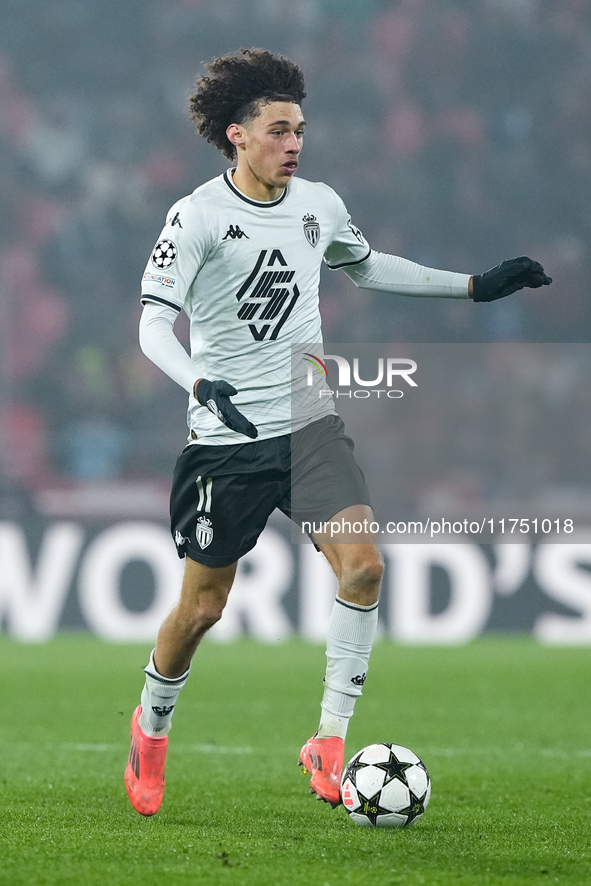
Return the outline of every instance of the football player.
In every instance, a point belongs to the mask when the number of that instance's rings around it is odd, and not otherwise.
[[[373,250],[351,220],[342,199],[327,184],[307,182],[296,175],[306,124],[303,113],[304,78],[297,64],[260,49],[245,49],[208,64],[189,103],[199,133],[220,150],[232,165],[222,173],[173,205],[143,275],[140,344],[145,354],[189,394],[188,441],[175,466],[171,496],[171,530],[185,569],[179,600],[162,625],[145,671],[145,684],[132,721],[131,749],[124,779],[133,807],[144,816],[156,813],[163,801],[165,760],[171,719],[199,642],[223,614],[240,558],[253,548],[271,513],[278,508],[296,522],[373,523],[370,495],[330,396],[312,396],[309,389],[295,385],[293,343],[310,343],[303,357],[323,358],[318,294],[321,265],[341,270],[359,287],[405,295],[492,301],[524,287],[540,287],[552,282],[538,263],[526,257],[509,260],[481,276],[437,270]],[[370,531],[359,537],[314,535],[313,540],[336,574],[338,590],[328,628],[326,673],[318,729],[302,748],[299,762],[310,775],[310,791],[334,806],[340,802],[340,783],[347,726],[364,683],[377,624],[383,558]],[[182,310],[190,317],[190,355],[174,334],[174,321]]]

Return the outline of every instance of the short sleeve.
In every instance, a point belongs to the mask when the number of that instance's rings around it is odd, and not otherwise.
[[[203,213],[191,197],[186,197],[174,204],[167,216],[167,220],[151,253],[142,278],[141,295],[141,303],[152,302],[167,305],[179,311],[183,308],[189,290],[203,263],[210,247],[209,227]]]
[[[366,260],[371,253],[371,249],[360,230],[351,222],[351,218],[341,198],[335,192],[334,196],[336,204],[334,234],[331,242],[324,253],[324,260],[330,269],[336,269],[357,264]]]

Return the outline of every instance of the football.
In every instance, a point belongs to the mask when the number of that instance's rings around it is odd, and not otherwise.
[[[414,825],[423,815],[429,802],[431,791],[431,782],[427,768],[416,754],[404,746],[388,743],[378,743],[365,747],[350,760],[343,773],[341,784],[341,795],[344,808],[355,823],[367,827],[408,827]]]

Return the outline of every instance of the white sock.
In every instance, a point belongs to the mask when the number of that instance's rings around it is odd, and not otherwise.
[[[190,669],[184,674],[177,678],[172,679],[164,677],[157,672],[154,663],[154,649],[145,670],[146,680],[141,696],[142,711],[139,720],[140,729],[147,735],[153,737],[165,736],[169,732],[175,705],[179,694],[189,675]]]
[[[356,700],[361,694],[367,673],[370,654],[377,627],[378,617],[378,603],[368,607],[355,605],[336,597],[329,624],[326,650],[327,664],[324,693],[321,705],[321,717],[317,735],[321,738],[335,736],[345,739],[349,721],[353,713]]]

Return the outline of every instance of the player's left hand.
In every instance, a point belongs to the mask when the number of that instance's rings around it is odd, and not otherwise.
[[[541,264],[527,257],[524,256],[507,260],[481,275],[475,275],[472,279],[472,297],[475,302],[488,302],[505,297],[523,288],[536,288],[553,283],[552,279],[546,275]]]
[[[212,381],[202,378],[194,385],[194,394],[199,403],[207,408],[223,423],[232,430],[254,439],[258,437],[258,430],[232,403],[229,398],[237,394],[237,390],[230,384],[223,380]]]

